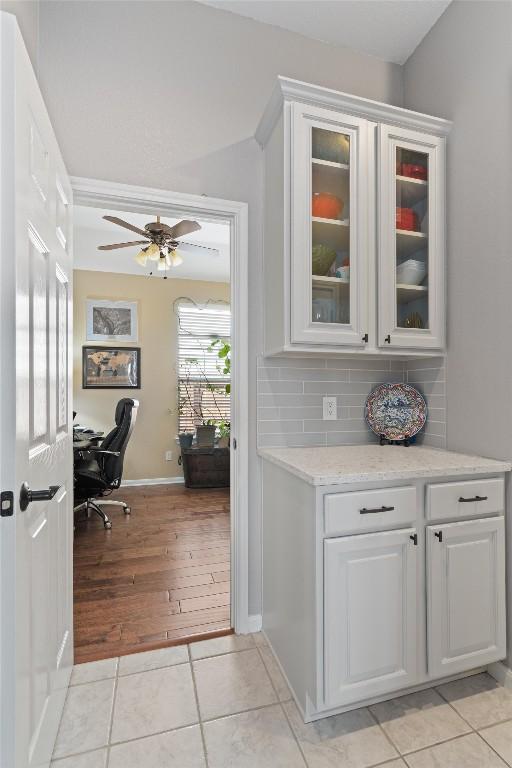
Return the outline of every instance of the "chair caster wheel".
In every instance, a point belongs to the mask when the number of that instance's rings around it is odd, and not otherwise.
[[[124,507],[124,511],[125,515],[130,515],[131,513],[131,508],[129,506],[125,506],[127,507]]]
[[[112,523],[109,521],[104,523],[104,528],[108,530],[110,530],[112,527]]]

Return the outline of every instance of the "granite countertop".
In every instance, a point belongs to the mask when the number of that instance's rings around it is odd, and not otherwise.
[[[512,469],[512,463],[414,445],[409,447],[397,446],[360,445],[354,446],[291,448],[260,448],[258,452],[260,456],[294,474],[311,484],[317,486],[343,484],[370,481],[385,481],[442,476],[473,475],[506,472]]]

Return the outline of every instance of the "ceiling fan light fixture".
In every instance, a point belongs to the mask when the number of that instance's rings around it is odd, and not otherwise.
[[[154,261],[158,261],[160,258],[160,247],[154,243],[151,243],[146,250],[146,255],[150,260]]]
[[[167,261],[167,257],[163,256],[161,256],[158,261],[157,267],[157,271],[166,271],[168,267]]]
[[[170,252],[169,257],[171,261],[173,267],[177,267],[183,263],[183,258],[180,253],[176,250]]]
[[[135,260],[140,266],[145,267],[147,263],[148,259],[147,252],[146,254],[147,249],[141,249],[139,253],[134,257]]]

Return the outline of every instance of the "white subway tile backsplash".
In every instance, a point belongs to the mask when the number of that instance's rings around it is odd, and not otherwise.
[[[410,382],[424,393],[429,410],[429,417],[425,431],[418,436],[418,442],[435,447],[446,447],[445,372],[443,357],[409,361],[385,360],[369,360],[355,356],[339,358],[260,358],[258,362],[258,445],[269,447],[363,444],[377,440],[367,426],[364,417],[365,400],[370,391],[380,382]],[[326,395],[337,395],[338,418],[332,421],[322,420],[322,398]]]

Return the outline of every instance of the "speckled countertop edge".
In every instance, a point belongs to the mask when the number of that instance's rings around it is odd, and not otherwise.
[[[493,474],[512,471],[512,463],[436,449],[410,446],[407,451],[421,452],[424,457],[434,456],[441,461],[430,467],[425,464],[421,467],[415,467],[411,469],[385,467],[354,471],[341,471],[334,473],[324,473],[312,470],[308,471],[294,462],[294,452],[314,451],[316,460],[327,449],[332,456],[335,451],[340,451],[340,463],[348,452],[360,452],[369,449],[367,453],[384,450],[377,446],[349,446],[308,448],[260,448],[257,453],[263,458],[297,476],[309,484],[316,486],[349,484],[354,483],[408,479],[417,479],[433,477],[454,477],[464,475],[472,475]],[[442,466],[443,457],[447,460],[446,466]],[[388,449],[396,451],[395,447]]]

